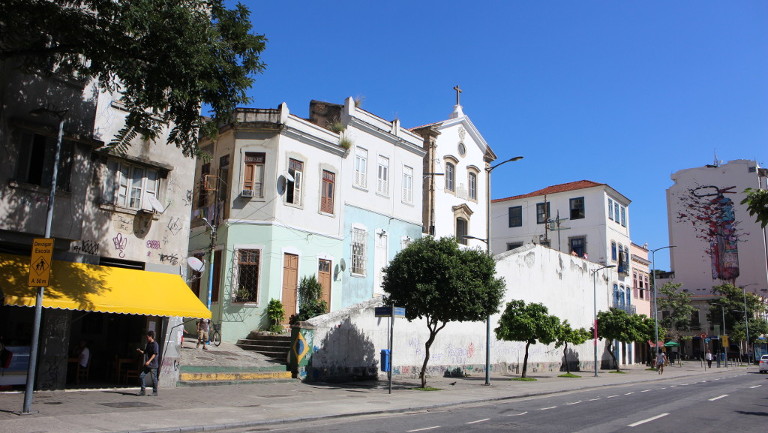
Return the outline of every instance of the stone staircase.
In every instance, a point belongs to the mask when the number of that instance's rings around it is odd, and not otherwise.
[[[236,345],[242,349],[254,351],[274,360],[280,362],[287,364],[291,341],[291,337],[286,335],[273,335],[261,334],[255,331],[251,331],[247,338],[238,340]]]

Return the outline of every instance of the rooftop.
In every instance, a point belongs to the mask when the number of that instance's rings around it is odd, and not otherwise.
[[[493,203],[506,201],[524,198],[540,196],[588,188],[607,185],[606,184],[593,182],[588,180],[581,180],[572,182],[550,186],[530,193],[504,198],[492,200]]]

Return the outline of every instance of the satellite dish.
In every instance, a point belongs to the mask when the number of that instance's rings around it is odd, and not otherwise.
[[[344,259],[340,259],[340,269],[343,271],[347,270],[346,269],[346,263]]]
[[[151,209],[158,213],[163,213],[165,209],[164,207],[154,195],[150,195],[148,193],[145,197],[149,203],[151,207]]]
[[[204,263],[202,261],[195,257],[189,257],[188,259],[187,257],[187,262],[190,268],[197,272],[202,272],[204,267]]]

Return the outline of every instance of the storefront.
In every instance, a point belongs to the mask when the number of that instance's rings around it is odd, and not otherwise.
[[[51,285],[44,292],[39,354],[35,389],[59,389],[81,387],[137,386],[137,375],[142,359],[136,349],[144,347],[146,331],[155,331],[161,351],[159,378],[163,387],[175,386],[178,375],[178,351],[181,339],[184,318],[210,318],[211,314],[178,275],[123,268],[59,261],[53,261]],[[7,368],[0,367],[0,387],[24,386],[25,382],[33,324],[35,298],[36,288],[27,287],[29,257],[0,254],[0,289],[3,303],[0,307],[0,337],[12,356]],[[79,366],[78,355],[83,344],[90,354],[87,368]]]

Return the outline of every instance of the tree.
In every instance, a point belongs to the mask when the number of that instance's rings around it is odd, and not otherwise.
[[[617,371],[620,371],[620,366],[615,357],[613,343],[614,340],[627,343],[632,342],[642,341],[647,334],[648,330],[642,315],[629,315],[624,310],[611,307],[609,311],[602,311],[598,312],[598,337],[601,341],[604,337],[607,341],[609,353],[613,360]]]
[[[522,341],[526,342],[523,368],[521,377],[525,378],[527,373],[527,363],[530,345],[538,342],[549,344],[556,341],[561,331],[561,326],[559,318],[548,314],[548,309],[543,304],[537,303],[526,304],[521,300],[513,300],[508,302],[495,331],[497,338],[509,341]]]
[[[746,198],[741,201],[741,204],[746,204],[750,215],[756,218],[756,222],[760,224],[762,228],[765,228],[768,223],[768,190],[764,189],[758,189],[748,188],[743,192],[746,194]]]
[[[302,277],[298,287],[299,307],[299,311],[297,315],[289,319],[291,324],[302,321],[324,314],[328,311],[328,307],[326,301],[322,300],[322,285],[317,281],[316,276],[312,275],[308,277]]]
[[[692,314],[697,310],[691,304],[691,294],[678,289],[683,285],[679,283],[667,283],[659,289],[660,295],[657,301],[660,310],[667,312],[668,314],[662,316],[661,322],[663,327],[673,335],[675,340],[680,340],[683,336],[683,331],[690,331]]]
[[[240,4],[231,10],[224,7],[224,0],[68,0],[3,0],[0,7],[0,61],[12,61],[27,73],[95,79],[102,90],[119,93],[128,112],[125,126],[110,144],[123,151],[134,136],[140,135],[148,140],[157,138],[165,125],[171,124],[168,141],[181,148],[186,156],[196,154],[199,129],[208,135],[215,134],[219,121],[226,121],[237,106],[248,102],[246,92],[253,82],[252,74],[262,71],[264,66],[259,57],[265,46],[266,37],[252,34],[248,9]],[[211,108],[212,117],[204,121],[199,115],[203,103]]]
[[[752,293],[745,293],[743,289],[730,284],[717,285],[712,288],[713,294],[719,296],[715,299],[708,301],[710,307],[707,317],[710,323],[723,325],[723,315],[725,318],[726,331],[733,330],[736,324],[745,322],[745,302],[746,304],[746,313],[751,323],[756,314],[761,313],[765,311],[765,305],[758,296]]]
[[[573,329],[567,320],[564,320],[561,325],[555,343],[555,347],[564,346],[564,358],[567,373],[570,373],[570,367],[567,356],[568,344],[579,345],[590,339],[591,335],[585,328]]]
[[[425,344],[425,356],[420,374],[422,388],[426,386],[426,371],[430,354],[430,348],[439,332],[451,321],[481,321],[498,311],[505,288],[503,279],[495,277],[495,263],[492,257],[485,253],[474,249],[460,249],[454,238],[444,238],[436,240],[430,236],[415,241],[399,252],[385,269],[382,287],[387,294],[385,302],[394,306],[405,307],[407,320],[411,321],[417,318],[426,320],[429,336]]]

